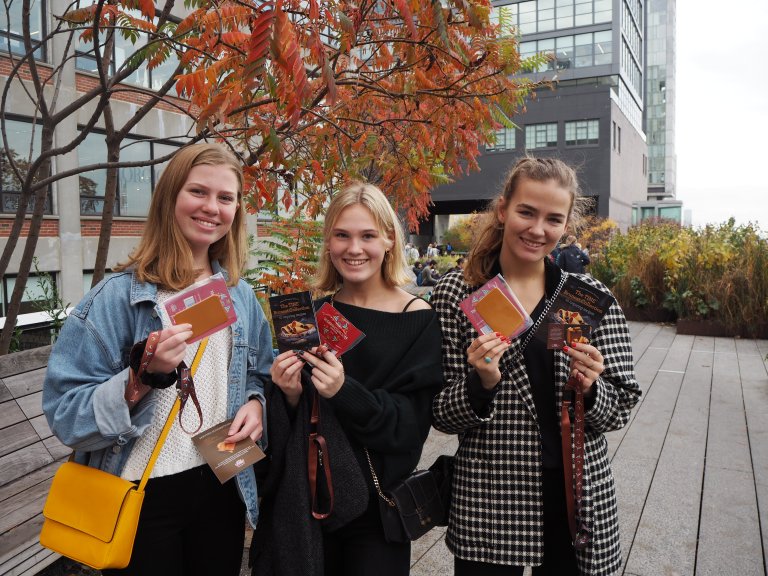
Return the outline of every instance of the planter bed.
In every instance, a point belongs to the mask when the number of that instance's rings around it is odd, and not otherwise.
[[[730,329],[720,322],[715,320],[687,319],[678,319],[676,324],[677,334],[717,337],[738,337],[747,338],[768,339],[768,324],[762,323],[751,326],[752,330],[748,332],[749,327],[745,326],[735,329]]]

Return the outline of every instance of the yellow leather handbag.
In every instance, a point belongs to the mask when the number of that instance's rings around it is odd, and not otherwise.
[[[44,521],[40,536],[41,545],[76,561],[96,569],[115,568],[124,568],[129,565],[144,495],[144,490],[150,474],[174,420],[180,409],[181,400],[178,396],[175,401],[138,485],[98,469],[68,461],[59,468],[54,477],[43,511]],[[207,338],[201,342],[189,373],[194,373],[207,342]]]

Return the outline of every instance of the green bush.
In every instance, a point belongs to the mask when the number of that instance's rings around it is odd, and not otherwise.
[[[766,321],[765,313],[768,308],[768,240],[758,227],[752,224],[739,226],[731,219],[726,223],[698,229],[686,228],[670,221],[651,221],[632,228],[626,234],[616,233],[598,252],[592,252],[590,272],[610,287],[622,305],[648,309],[663,308],[674,312],[677,318],[717,320],[731,330],[749,335],[757,334]]]

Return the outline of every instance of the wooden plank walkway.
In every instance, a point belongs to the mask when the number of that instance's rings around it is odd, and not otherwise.
[[[626,428],[608,435],[613,470],[617,487],[624,563],[621,575],[635,576],[765,576],[768,541],[768,349],[768,341],[676,335],[674,326],[630,322],[637,376],[644,393]],[[443,542],[444,529],[438,529],[413,544],[412,576],[451,575],[453,559]],[[455,451],[455,438],[432,431],[422,459],[423,465],[431,463],[437,454]]]

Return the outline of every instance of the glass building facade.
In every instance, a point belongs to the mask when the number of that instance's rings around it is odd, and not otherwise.
[[[647,55],[646,76],[645,121],[648,146],[648,199],[660,199],[676,197],[676,161],[674,132],[675,118],[675,25],[676,21],[675,0],[647,0]]]
[[[481,171],[464,176],[455,182],[438,187],[432,194],[435,207],[431,213],[441,215],[479,209],[495,195],[509,168],[517,159],[526,154],[558,157],[578,169],[581,188],[590,199],[591,213],[613,219],[624,230],[632,224],[632,204],[647,200],[647,147],[644,124],[646,4],[646,0],[494,0],[490,16],[502,34],[516,35],[523,59],[538,54],[550,55],[550,59],[528,64],[521,74],[534,80],[552,80],[556,90],[538,90],[536,98],[527,101],[525,111],[514,117],[517,132],[513,137],[506,128],[497,132],[495,142],[477,159]]]

